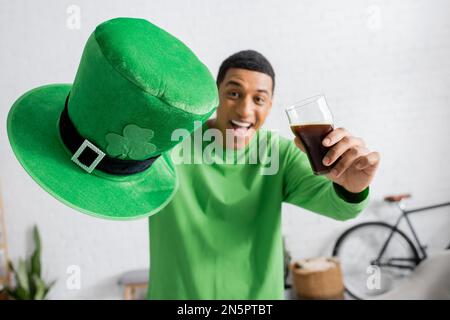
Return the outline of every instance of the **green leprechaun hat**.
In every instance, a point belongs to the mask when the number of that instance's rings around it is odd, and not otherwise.
[[[74,84],[54,84],[36,88],[22,95],[14,104],[9,113],[7,123],[8,135],[12,148],[20,163],[36,182],[57,199],[82,212],[99,217],[114,219],[133,219],[149,216],[157,212],[169,202],[177,189],[176,172],[168,151],[180,142],[171,140],[172,132],[177,129],[186,129],[191,132],[195,129],[194,122],[204,123],[214,111],[218,103],[218,96],[215,82],[210,72],[187,46],[165,31],[143,19],[117,18],[100,24],[87,41],[76,76]]]

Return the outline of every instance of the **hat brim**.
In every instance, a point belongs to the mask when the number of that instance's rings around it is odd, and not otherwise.
[[[178,187],[175,168],[169,153],[164,153],[146,170],[140,173],[126,176],[115,176],[95,170],[90,174],[79,167],[70,159],[71,155],[61,140],[58,129],[59,117],[64,107],[65,100],[71,88],[71,84],[54,84],[36,88],[22,95],[13,105],[8,115],[7,126],[9,141],[16,156],[23,167],[34,180],[44,189],[58,200],[79,211],[96,217],[119,220],[128,220],[146,217],[158,212],[170,202]]]

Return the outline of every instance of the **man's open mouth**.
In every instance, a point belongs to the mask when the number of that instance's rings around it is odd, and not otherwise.
[[[253,127],[253,123],[249,122],[245,122],[236,120],[231,120],[230,123],[231,127],[232,125],[233,130],[236,135],[242,136],[247,134],[249,129]]]

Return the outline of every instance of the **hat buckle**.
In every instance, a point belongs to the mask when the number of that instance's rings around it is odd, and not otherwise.
[[[105,155],[105,153],[98,148],[88,140],[86,138],[81,145],[77,150],[73,156],[70,159],[83,169],[89,173],[91,173],[96,167],[98,165]],[[79,157],[86,148],[88,148],[98,155],[97,156],[92,163],[88,166],[79,161],[78,157]]]

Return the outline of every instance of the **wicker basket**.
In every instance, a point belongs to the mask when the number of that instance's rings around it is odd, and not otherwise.
[[[298,297],[301,299],[344,299],[344,289],[343,278],[339,262],[336,257],[327,258],[323,257],[318,258],[297,260],[289,265],[292,273],[293,284]]]

